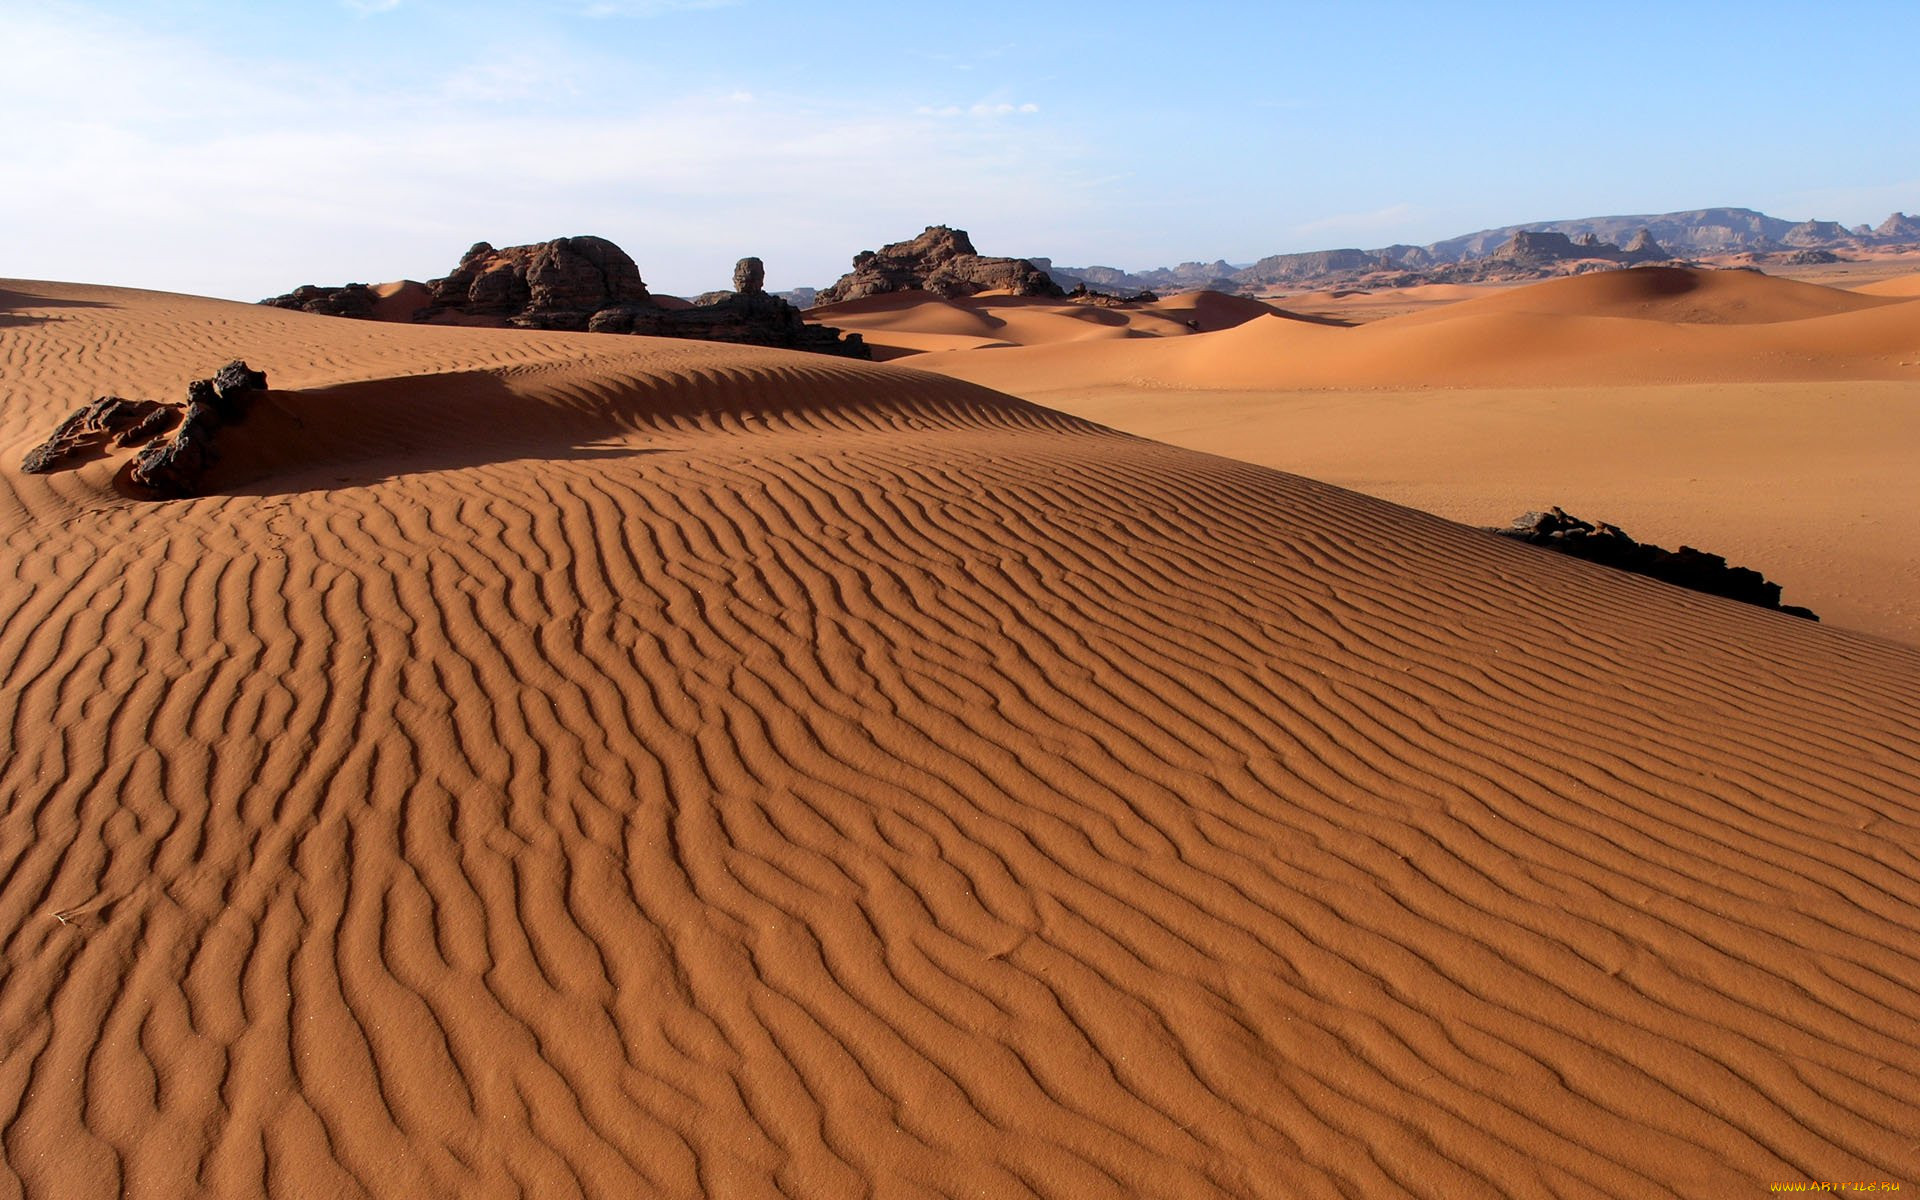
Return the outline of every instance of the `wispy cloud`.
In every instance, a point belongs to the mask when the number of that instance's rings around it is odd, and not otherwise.
[[[370,14],[390,11],[399,7],[403,0],[342,0],[345,6],[363,14]]]

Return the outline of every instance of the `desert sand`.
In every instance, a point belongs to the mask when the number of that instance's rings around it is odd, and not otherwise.
[[[1011,344],[915,357],[950,373],[681,341],[364,323],[167,294],[0,280],[0,529],[11,564],[0,594],[0,1131],[7,1196],[878,1197],[1744,1196],[1788,1180],[1920,1180],[1920,650],[1570,561],[1301,475],[1135,437],[950,376],[1093,380],[1190,404],[1246,386],[1296,391],[1359,364],[1372,388],[1422,376],[1485,390],[1594,331],[1741,364],[1757,327],[1497,309],[1455,321],[1334,329],[1267,315],[1175,336],[1126,336],[1136,317],[942,309],[930,336]],[[226,442],[217,495],[157,504],[117,496],[111,459],[45,477],[20,474],[19,457],[73,407],[101,393],[165,397],[234,356],[267,372],[273,389]],[[1875,303],[1779,325],[1783,370],[1898,383],[1918,377],[1920,306]],[[1575,389],[1640,375],[1596,350],[1556,382]],[[1447,336],[1494,347],[1537,328],[1544,343],[1480,366]]]
[[[1641,269],[1579,276],[1518,287],[1456,288],[1385,319],[1345,313],[1353,328],[1262,315],[1207,335],[1116,340],[1041,342],[981,352],[920,354],[907,361],[1139,434],[1340,484],[1474,525],[1503,525],[1524,511],[1556,504],[1667,546],[1691,544],[1760,570],[1827,621],[1920,645],[1920,406],[1920,307],[1909,277],[1843,290],[1748,272]],[[918,306],[904,297],[884,316],[892,330],[911,329]],[[1278,300],[1339,320],[1337,297]],[[1015,319],[978,300],[984,317]],[[834,318],[859,330],[860,316]]]

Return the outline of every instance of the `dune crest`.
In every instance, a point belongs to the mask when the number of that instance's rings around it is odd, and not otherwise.
[[[1200,1197],[1743,1194],[1778,1179],[1910,1179],[1920,1074],[1920,651],[1624,576],[1300,477],[1146,441],[961,381],[891,366],[683,341],[361,323],[158,293],[0,282],[0,538],[16,567],[0,585],[0,1059],[0,1104],[17,1195],[722,1196],[936,1195]],[[276,388],[235,431],[256,450],[220,495],[147,506],[113,498],[97,468],[27,477],[11,466],[38,433],[89,394],[159,395],[230,356],[268,372]],[[1265,336],[1268,319],[1163,345]]]

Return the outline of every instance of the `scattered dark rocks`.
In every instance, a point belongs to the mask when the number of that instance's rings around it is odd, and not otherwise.
[[[98,456],[109,447],[141,447],[127,473],[129,483],[160,499],[197,495],[204,472],[218,459],[214,443],[218,428],[242,420],[254,393],[266,389],[266,375],[237,360],[220,368],[213,377],[191,381],[184,404],[103,397],[69,415],[47,440],[26,455],[22,469],[29,473],[48,473]]]
[[[815,297],[822,305],[903,290],[924,290],[946,298],[964,297],[988,290],[1001,290],[1016,295],[1062,296],[1064,292],[1046,272],[1024,259],[979,256],[965,231],[943,226],[929,226],[921,235],[908,241],[886,245],[880,251],[863,251],[853,259],[853,270]]]
[[[1807,608],[1780,604],[1781,586],[1766,580],[1761,573],[1745,567],[1730,567],[1723,557],[1684,546],[1675,551],[1636,541],[1615,525],[1585,522],[1555,506],[1544,512],[1528,512],[1517,518],[1509,528],[1492,530],[1502,536],[1566,553],[1585,560],[1655,578],[1671,584],[1816,621],[1818,617]]]
[[[1092,289],[1083,282],[1066,294],[1065,299],[1072,303],[1107,308],[1121,308],[1158,302],[1159,296],[1151,290],[1141,290],[1131,295],[1118,295]]]
[[[100,456],[110,445],[123,447],[148,442],[181,419],[179,407],[150,400],[132,400],[109,396],[99,398],[71,413],[45,441],[27,453],[21,467],[28,474],[45,474]]]

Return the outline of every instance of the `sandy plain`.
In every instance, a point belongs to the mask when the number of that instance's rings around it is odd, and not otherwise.
[[[1072,378],[1086,349],[1110,352],[1089,386],[1226,406],[1251,378],[1296,398],[1312,379],[1269,372],[1333,329],[1199,297],[1167,306],[1158,338],[1096,316],[957,305],[896,322],[900,336],[1017,343],[874,365],[686,342],[362,323],[161,293],[0,281],[0,736],[0,1194],[15,1196],[1157,1197],[1754,1195],[1776,1180],[1920,1180],[1920,650],[1880,636],[1797,620],[1571,561],[1295,473],[1146,440],[952,376]],[[20,474],[18,458],[72,407],[103,392],[164,398],[233,356],[267,371],[273,388],[227,442],[215,495],[159,504],[118,496],[110,458],[46,477]],[[1917,310],[1893,302],[1836,309],[1864,379],[1901,386]],[[1836,346],[1823,335],[1784,352],[1822,385]],[[1653,341],[1738,355],[1691,323]],[[1497,384],[1461,365],[1454,398]]]

